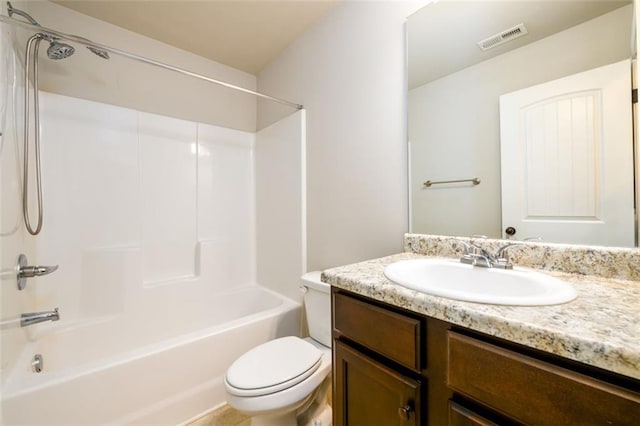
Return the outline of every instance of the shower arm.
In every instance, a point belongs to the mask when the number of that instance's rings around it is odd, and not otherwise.
[[[19,9],[15,9],[12,5],[11,2],[7,1],[7,11],[10,18],[14,14],[18,15],[28,20],[31,25],[36,26],[40,26],[40,24],[29,14]]]
[[[126,51],[89,40],[85,38],[60,32],[56,30],[51,29],[37,25],[37,32],[46,36],[80,44],[86,47],[90,47],[102,50],[175,72],[205,81],[272,101],[294,108],[298,110],[303,109],[302,105],[258,92],[238,86],[219,80],[191,71]],[[36,25],[23,22],[20,20],[3,15],[0,15],[0,22],[7,23],[25,29],[33,30]],[[17,13],[17,9],[13,9],[13,13]]]

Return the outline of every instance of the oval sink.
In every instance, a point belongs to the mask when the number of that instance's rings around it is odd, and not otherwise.
[[[576,299],[577,293],[570,283],[542,273],[516,268],[510,270],[476,267],[453,260],[431,259],[414,259],[393,263],[385,268],[384,275],[390,280],[402,286],[421,292],[458,300],[503,305],[535,306],[559,304]]]

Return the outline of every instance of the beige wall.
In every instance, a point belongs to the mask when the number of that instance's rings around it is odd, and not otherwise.
[[[348,1],[340,4],[311,29],[297,40],[272,63],[258,75],[259,91],[274,93],[303,104],[307,110],[307,154],[308,270],[321,269],[402,251],[403,233],[407,231],[406,134],[406,88],[404,23],[407,16],[426,2]],[[259,107],[259,127],[273,120],[273,110]]]
[[[153,113],[247,131],[255,131],[256,115],[256,97],[112,54],[109,62],[99,58],[80,46],[76,46],[76,53],[67,59],[55,61],[41,60],[41,88],[47,91],[85,99],[97,101]],[[256,77],[252,75],[140,35],[105,22],[87,16],[47,1],[18,1],[12,1],[13,7],[27,11],[43,26],[66,33],[82,36],[93,41],[131,52],[253,90],[256,86]],[[24,42],[30,34],[24,30],[17,30]],[[44,58],[48,44],[43,42],[41,46],[41,58]],[[3,3],[3,12],[6,13],[6,7]]]
[[[631,6],[627,6],[552,36],[411,90],[409,94],[409,136],[411,144],[411,156],[412,232],[468,236],[479,234],[497,238],[501,236],[499,95],[624,59],[630,57],[631,27]],[[483,183],[476,187],[465,185],[423,189],[422,185],[425,180],[464,179],[478,176]]]

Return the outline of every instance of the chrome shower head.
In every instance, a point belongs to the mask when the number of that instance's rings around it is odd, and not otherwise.
[[[39,38],[47,41],[51,44],[47,50],[47,54],[50,59],[58,60],[66,58],[74,54],[75,48],[65,43],[59,42],[57,37],[51,35],[43,32],[44,33],[39,33]],[[14,8],[11,3],[7,0],[7,9],[10,18],[15,14],[20,16],[27,20],[31,24],[39,27],[40,25],[31,15],[21,10]],[[86,48],[96,55],[104,59],[110,59],[109,53],[107,51],[91,45],[87,45]],[[73,36],[86,42],[91,43],[91,41],[82,37]]]
[[[47,50],[47,54],[50,59],[59,60],[64,59],[70,56],[75,52],[75,48],[67,44],[59,42],[55,40],[51,40],[49,48]]]

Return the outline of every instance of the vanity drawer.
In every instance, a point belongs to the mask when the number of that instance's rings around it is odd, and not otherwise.
[[[481,415],[467,408],[452,401],[449,401],[448,408],[448,426],[497,426],[499,425],[485,418]]]
[[[334,301],[333,322],[334,330],[346,337],[390,359],[414,370],[419,371],[423,368],[422,348],[426,346],[423,341],[424,323],[421,319],[363,302],[351,296],[333,292]]]
[[[594,424],[627,425],[637,424],[640,414],[640,395],[636,393],[564,368],[450,331],[448,335],[448,366],[447,383],[451,389],[526,424],[552,425],[569,424],[589,425]]]

